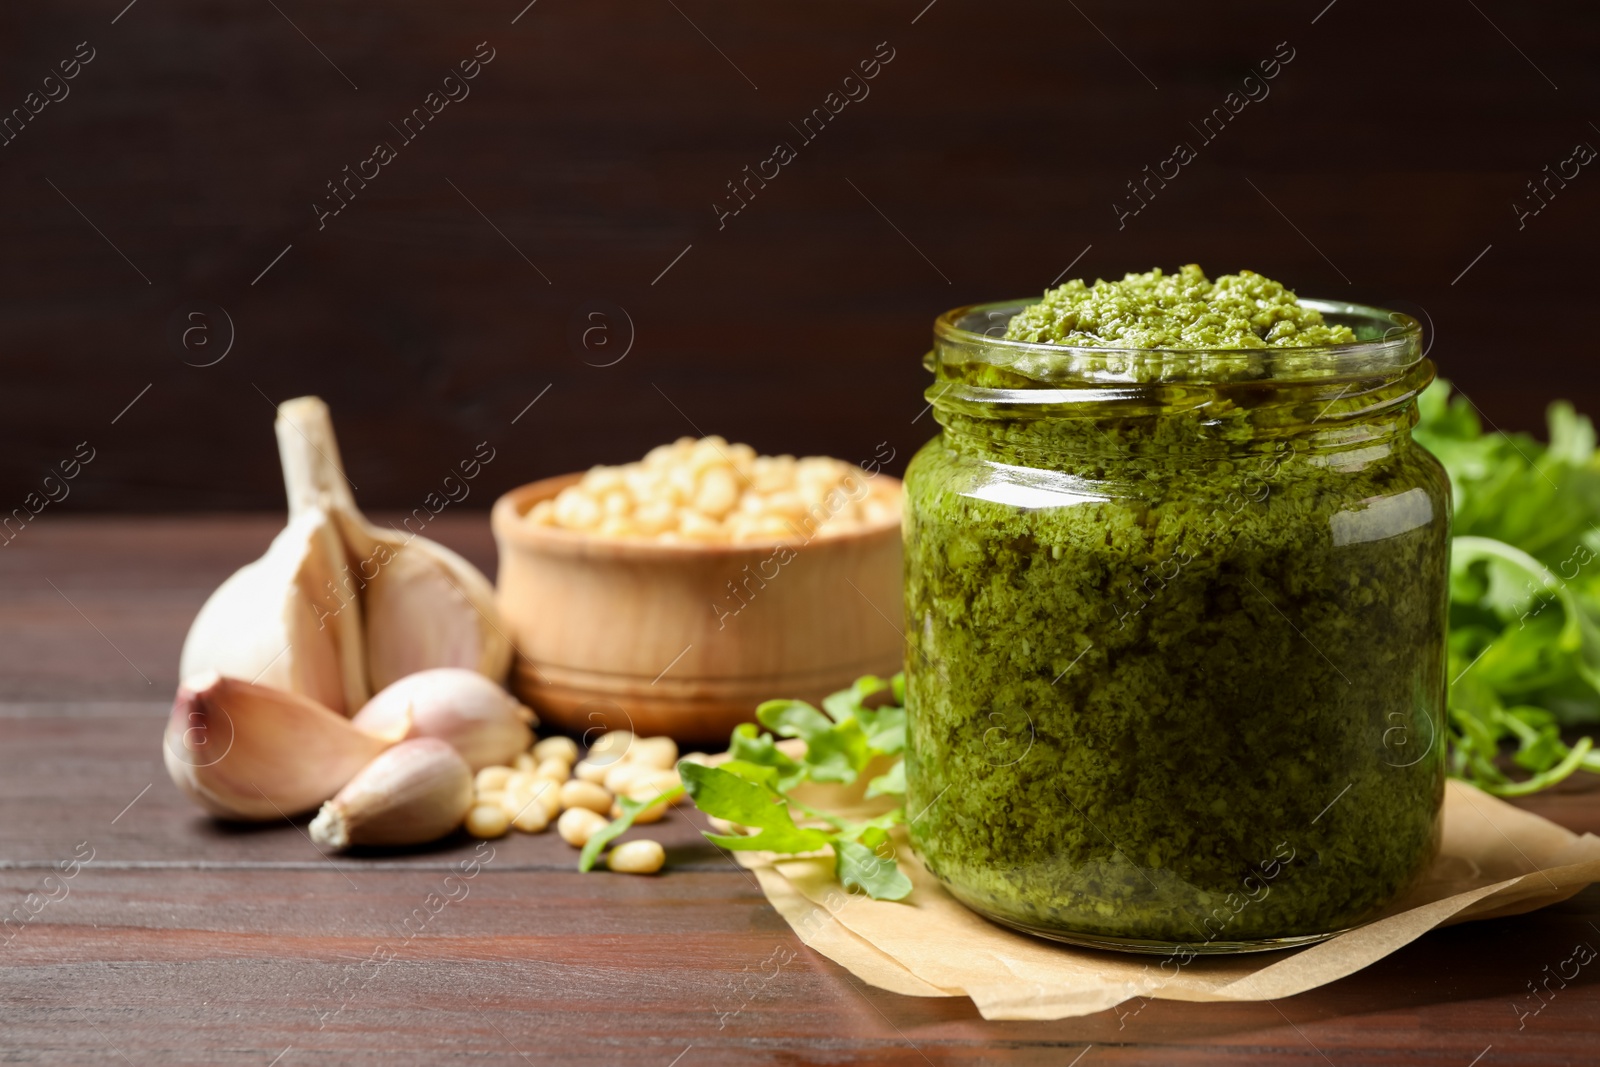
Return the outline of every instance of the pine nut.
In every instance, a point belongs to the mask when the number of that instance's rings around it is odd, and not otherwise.
[[[589,762],[611,765],[625,758],[636,740],[635,736],[630,730],[611,730],[598,737],[591,746],[587,758]]]
[[[539,762],[533,773],[536,777],[560,783],[567,781],[571,776],[571,764],[559,758],[549,758]]]
[[[560,799],[563,809],[583,808],[598,813],[603,813],[609,810],[612,800],[612,795],[599,785],[581,780],[571,780],[560,786]]]
[[[580,848],[587,844],[591,836],[606,825],[608,820],[601,814],[585,808],[572,808],[562,813],[557,823],[557,830],[560,837],[571,846]]]
[[[549,826],[549,817],[544,808],[536,799],[531,799],[524,808],[510,821],[520,831],[528,833],[536,833],[544,831]]]
[[[536,763],[531,754],[527,753],[522,753],[516,757],[513,765],[516,771],[526,773],[530,773],[534,771]]]
[[[678,756],[678,747],[671,737],[659,736],[638,739],[630,749],[627,758],[632,764],[663,770],[669,769],[675,766]]]
[[[533,788],[532,797],[543,807],[548,819],[553,820],[560,814],[562,807],[560,796],[560,785],[546,780],[538,780]]]
[[[468,833],[474,837],[485,839],[499,838],[506,833],[511,821],[506,812],[496,804],[480,803],[470,809],[465,819],[465,827]]]
[[[653,840],[641,839],[623,843],[614,847],[608,855],[606,860],[608,868],[616,872],[636,874],[651,874],[660,871],[666,860],[663,845]]]
[[[597,763],[585,758],[573,767],[573,774],[577,779],[597,784],[602,784],[610,767],[610,763]]]
[[[475,786],[478,792],[485,793],[500,791],[504,789],[513,772],[511,768],[503,766],[488,766],[478,771],[475,780]]]
[[[543,739],[534,745],[531,753],[535,760],[541,762],[551,759],[560,759],[570,766],[576,763],[579,757],[578,748],[573,739],[563,736],[556,736]]]
[[[666,804],[659,804],[642,809],[636,813],[633,820],[634,824],[646,824],[658,822],[664,817],[667,806]],[[620,818],[623,813],[621,806],[614,803],[609,813],[612,819]]]
[[[681,777],[673,770],[647,770],[632,779],[624,793],[634,799],[645,800],[682,785]]]
[[[624,793],[644,773],[648,773],[649,768],[638,765],[631,762],[621,762],[609,768],[603,780],[605,789],[613,793]]]

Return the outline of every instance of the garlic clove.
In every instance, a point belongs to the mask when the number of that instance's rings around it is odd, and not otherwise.
[[[302,397],[281,403],[276,427],[291,509],[322,506],[335,515],[350,567],[357,573],[366,628],[364,670],[374,691],[405,676],[431,667],[456,666],[478,671],[495,681],[503,681],[509,671],[513,649],[498,616],[492,585],[476,567],[443,545],[409,532],[375,526],[362,515],[355,503],[343,471],[327,405],[317,397]]]
[[[499,685],[478,672],[462,668],[441,667],[410,674],[380,691],[354,716],[353,723],[366,731],[392,737],[409,716],[409,726],[399,737],[434,737],[449,742],[459,751],[472,770],[506,764],[531,747],[533,713]]]
[[[164,762],[175,784],[206,810],[223,818],[263,821],[301,814],[326,801],[391,744],[360,729],[343,716],[302,695],[208,673],[190,678],[179,687],[164,739]]]
[[[467,562],[441,546],[418,538],[408,543],[403,535],[373,530],[358,518],[340,515],[340,527],[354,559],[374,561],[363,566],[373,576],[363,589],[367,674],[375,691],[421,670],[438,667],[458,667],[476,671],[497,682],[504,680],[509,670],[511,646],[502,633],[487,580]]]
[[[236,678],[251,678],[268,687],[300,693],[335,711],[349,713],[361,706],[368,694],[364,678],[360,606],[353,592],[342,543],[327,512],[313,507],[300,511],[274,539],[265,555],[236,572],[211,594],[192,623],[180,655],[180,678],[189,678],[209,671]]]
[[[437,840],[460,826],[473,804],[472,775],[465,761],[450,744],[434,737],[406,740],[382,753],[359,772],[323,806],[308,828],[314,842],[340,850],[354,844],[391,845],[416,844]]]

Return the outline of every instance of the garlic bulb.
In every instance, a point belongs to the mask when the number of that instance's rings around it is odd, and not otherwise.
[[[272,820],[312,810],[337,792],[399,737],[376,736],[307,697],[210,673],[188,679],[178,690],[164,740],[164,762],[175,784],[209,812],[225,818],[259,821]]]
[[[422,843],[436,840],[460,826],[473,802],[472,775],[465,762],[451,745],[436,738],[419,738],[401,742],[383,753],[355,775],[333,799],[324,804],[308,830],[316,843],[340,849],[356,844],[393,845]]]
[[[500,623],[490,584],[476,568],[453,552],[425,538],[373,526],[360,514],[345,478],[326,405],[313,396],[282,403],[275,426],[289,504],[290,521],[261,559],[239,570],[211,595],[191,626],[180,660],[180,678],[211,671],[302,694],[349,716],[376,690],[418,670],[442,666],[465,667],[501,682],[508,672],[513,651]]]
[[[469,669],[447,667],[421,671],[396,681],[375,695],[353,718],[354,725],[387,736],[404,729],[408,715],[411,722],[403,737],[434,737],[454,745],[473,771],[489,766],[508,764],[519,754],[527,752],[534,739],[529,725],[536,721],[532,711],[487,677]]]

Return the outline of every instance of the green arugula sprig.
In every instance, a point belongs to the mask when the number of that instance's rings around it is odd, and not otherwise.
[[[824,699],[822,710],[799,700],[773,700],[759,706],[755,715],[765,732],[753,724],[740,724],[730,738],[728,760],[714,767],[686,762],[678,764],[686,791],[701,812],[754,831],[740,834],[705,833],[708,839],[725,849],[800,854],[832,849],[839,882],[881,900],[902,900],[913,887],[896,863],[888,829],[903,821],[905,719],[903,675],[889,681],[871,675]],[[878,756],[894,758],[893,768],[869,781],[866,796],[899,798],[901,803],[881,816],[863,821],[850,821],[806,805],[792,794],[803,783],[851,785]],[[805,752],[797,759],[780,749],[774,736],[804,740]]]
[[[1580,769],[1600,773],[1600,754],[1589,737],[1567,746],[1561,729],[1600,722],[1600,461],[1593,424],[1564,401],[1550,405],[1548,446],[1520,433],[1484,432],[1474,406],[1441,380],[1419,397],[1420,421],[1414,436],[1442,462],[1450,476],[1454,497],[1448,652],[1450,773],[1499,796],[1527,795],[1555,784]],[[1503,751],[1528,777],[1516,780],[1500,764]]]

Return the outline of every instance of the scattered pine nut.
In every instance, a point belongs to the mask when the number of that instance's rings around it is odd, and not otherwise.
[[[504,789],[513,772],[511,768],[503,766],[487,766],[477,772],[474,783],[477,791],[481,793],[487,793],[500,791]]]
[[[563,809],[584,808],[597,813],[603,813],[609,810],[612,802],[612,795],[602,787],[593,783],[580,780],[571,780],[560,786],[560,798]]]
[[[609,766],[626,758],[630,750],[636,741],[635,735],[629,730],[612,730],[601,735],[593,742],[587,757],[587,761]]]
[[[470,809],[465,819],[465,827],[468,833],[474,837],[485,839],[491,839],[503,836],[511,824],[511,820],[505,811],[496,804],[479,803]]]
[[[653,874],[661,869],[665,861],[664,847],[658,842],[647,839],[639,839],[617,845],[608,854],[606,862],[609,869],[620,873],[641,874]]]
[[[512,777],[507,786],[499,795],[499,802],[509,815],[513,817],[523,808],[534,795],[537,780],[519,774]]]
[[[581,848],[588,843],[591,836],[606,825],[608,820],[601,814],[585,808],[576,807],[563,812],[557,823],[557,832],[565,842],[574,847]]]
[[[629,749],[626,758],[629,762],[638,765],[663,770],[670,769],[677,763],[678,749],[676,744],[669,736],[638,738]]]
[[[633,820],[634,824],[645,824],[658,822],[664,817],[667,805],[663,803],[639,810],[635,815]],[[620,804],[613,804],[609,814],[613,820],[619,818],[624,814]]]
[[[603,781],[605,789],[613,793],[625,793],[641,775],[649,772],[649,768],[627,761],[612,765],[608,770]]]
[[[647,799],[682,785],[681,776],[675,771],[646,769],[631,781],[624,794],[635,799]]]
[[[562,810],[562,806],[560,798],[560,786],[556,783],[541,779],[537,781],[533,789],[532,796],[544,809],[548,819],[555,820]]]
[[[536,798],[532,798],[526,804],[511,820],[511,824],[521,831],[527,833],[540,833],[549,827],[549,817],[544,807]]]
[[[556,736],[541,740],[533,746],[531,754],[536,761],[541,762],[551,759],[560,759],[570,766],[578,762],[578,747],[572,739],[564,736]]]
[[[571,776],[571,764],[561,759],[552,757],[539,762],[533,772],[536,777],[560,783],[567,781]]]
[[[610,767],[610,763],[598,763],[585,758],[573,767],[573,775],[580,780],[598,784],[603,782]]]

